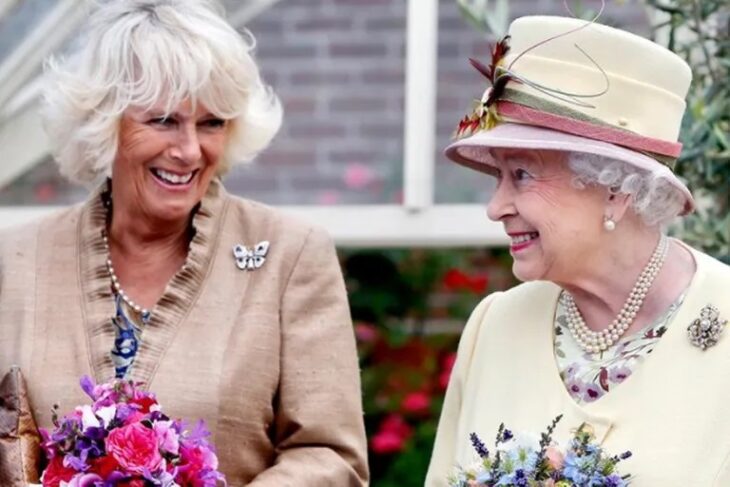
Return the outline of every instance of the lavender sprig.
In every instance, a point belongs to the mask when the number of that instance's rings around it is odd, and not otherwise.
[[[481,459],[486,459],[489,457],[489,452],[485,445],[481,440],[476,433],[470,433],[470,439],[473,447]]]

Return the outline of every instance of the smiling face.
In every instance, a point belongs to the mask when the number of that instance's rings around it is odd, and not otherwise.
[[[119,147],[112,171],[113,194],[115,211],[121,207],[131,212],[134,218],[144,218],[151,222],[178,221],[188,218],[193,208],[201,201],[218,169],[219,163],[225,149],[228,122],[212,114],[199,103],[194,111],[191,102],[187,101],[180,104],[167,117],[161,107],[148,110],[130,108],[123,115],[120,122]]]
[[[592,263],[599,259],[603,229],[602,225],[608,196],[605,189],[598,187],[576,188],[573,184],[573,175],[568,166],[564,153],[553,151],[535,151],[508,149],[496,149],[492,151],[497,172],[497,188],[489,203],[487,212],[490,219],[502,222],[507,233],[511,237],[510,251],[514,259],[513,272],[521,281],[546,280],[556,282],[569,282],[590,269]]]

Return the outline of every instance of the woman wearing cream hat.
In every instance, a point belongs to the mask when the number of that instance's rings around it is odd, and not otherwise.
[[[563,445],[583,423],[590,425],[597,441],[611,454],[631,450],[634,455],[620,465],[633,478],[631,486],[730,486],[730,338],[722,334],[730,314],[730,267],[664,234],[665,223],[694,209],[692,194],[671,170],[682,148],[677,139],[691,77],[690,68],[679,57],[652,42],[620,30],[572,18],[527,16],[513,22],[508,40],[496,46],[491,66],[474,63],[492,84],[479,104],[458,126],[457,139],[445,152],[454,162],[495,176],[498,184],[486,210],[490,219],[501,222],[510,238],[514,273],[524,284],[487,297],[477,306],[465,327],[443,409],[426,484],[430,487],[445,486],[455,466],[467,466],[475,461],[469,434],[491,439],[502,422],[514,430],[539,434],[557,415],[563,415],[553,438]]]

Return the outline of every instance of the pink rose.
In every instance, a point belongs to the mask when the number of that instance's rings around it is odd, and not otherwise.
[[[153,430],[140,423],[134,423],[112,430],[106,440],[106,448],[108,453],[112,455],[123,469],[130,473],[137,474],[142,474],[145,469],[153,472],[159,469],[163,460],[158,448],[157,436]]]
[[[545,455],[547,459],[549,466],[556,471],[561,469],[563,465],[564,461],[564,455],[556,447],[551,445],[546,448]]]

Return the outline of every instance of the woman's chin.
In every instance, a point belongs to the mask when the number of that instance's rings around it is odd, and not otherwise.
[[[156,220],[163,222],[175,222],[188,219],[194,208],[195,204],[184,202],[165,202],[154,205],[154,210],[148,213]]]
[[[524,282],[540,280],[542,276],[542,274],[534,265],[530,265],[524,262],[520,262],[516,260],[513,263],[512,270],[513,274],[519,281]]]

